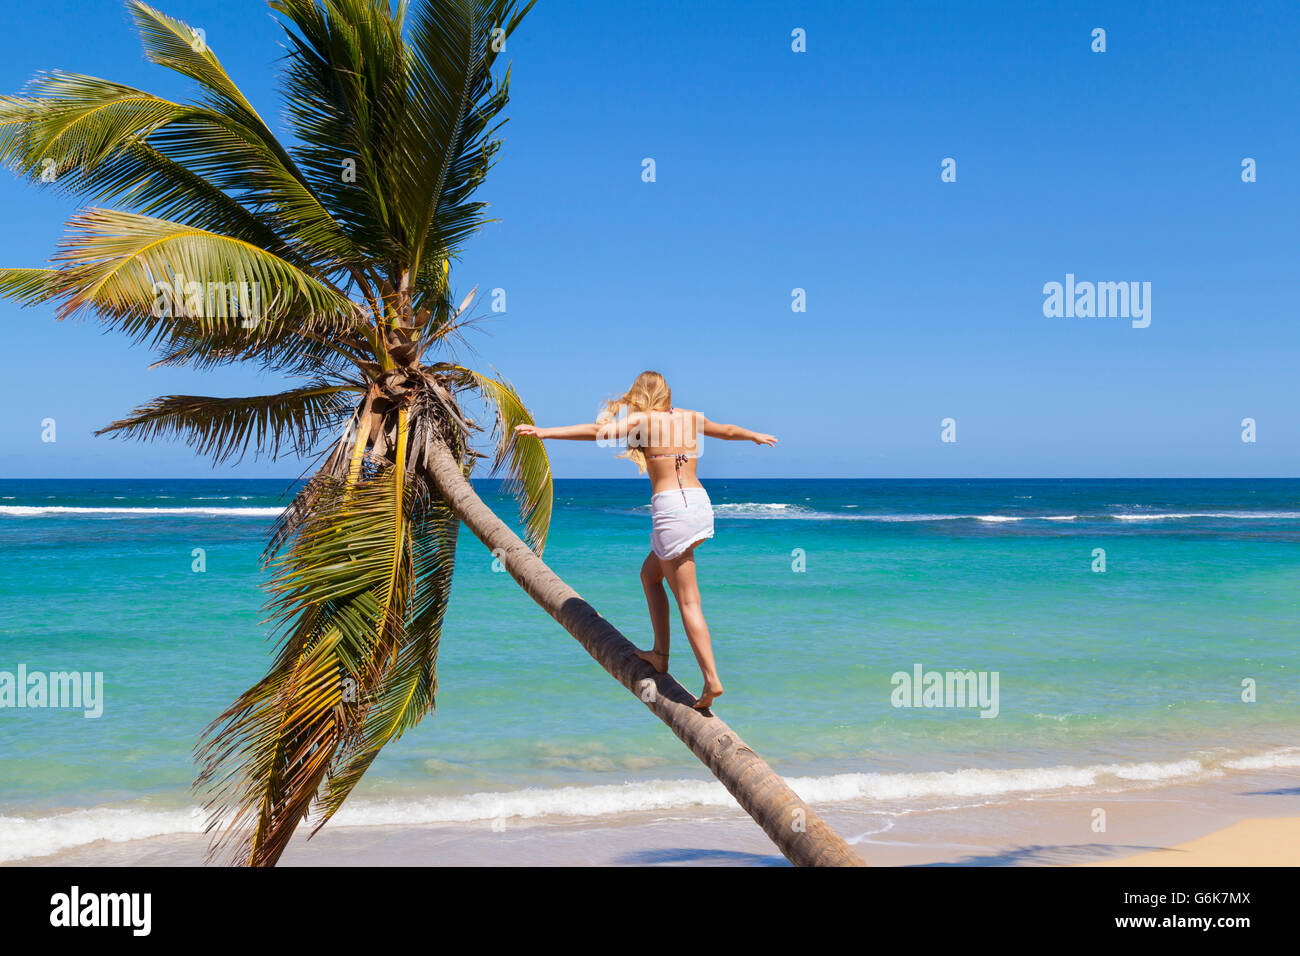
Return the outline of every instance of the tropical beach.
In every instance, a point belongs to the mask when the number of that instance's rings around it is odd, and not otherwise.
[[[1288,177],[1300,12],[1288,4],[1225,32],[1210,0],[1182,21],[1156,7],[1082,13],[1024,2],[1004,19],[945,2],[863,11],[840,4],[643,4],[575,10],[532,0],[241,0],[247,11],[203,0],[172,11],[129,0],[108,13],[69,1],[0,39],[10,95],[0,98],[4,208],[17,227],[0,236],[0,313],[11,333],[0,449],[0,868],[51,876],[51,928],[104,928],[113,886],[81,892],[64,874],[220,873],[219,867],[1058,868],[1058,880],[1094,880],[1093,919],[1145,895],[1127,870],[1295,867],[1300,859],[1300,455],[1292,292],[1295,184]],[[1077,116],[1105,116],[1126,131],[1123,147],[1080,128]],[[149,892],[130,897],[136,935],[149,935]],[[1225,74],[1254,94],[1228,102]]]
[[[713,625],[737,698],[727,715],[805,798],[873,865],[1067,865],[1135,859],[1255,817],[1272,837],[1217,856],[1223,866],[1294,862],[1300,706],[1294,643],[1298,481],[838,481],[749,479],[711,483],[720,534],[710,545]],[[173,728],[198,725],[264,656],[257,558],[287,488],[277,481],[3,482],[0,543],[7,555],[0,587],[23,610],[4,624],[4,647],[33,669],[63,670],[71,660],[105,675],[103,717],[53,710],[29,712],[0,759],[0,863],[198,865],[207,846],[203,815],[190,790],[192,737]],[[286,852],[285,864],[463,863],[772,865],[785,862],[716,781],[615,688],[601,688],[596,667],[553,622],[542,619],[477,541],[461,541],[447,633],[474,636],[448,644],[440,663],[445,689],[436,715],[379,760],[354,798],[322,832]],[[647,508],[635,481],[557,481],[552,563],[634,639],[645,634],[638,594],[622,586],[645,530]],[[897,706],[895,676],[917,667],[998,672],[998,711]],[[57,599],[76,618],[54,631],[43,608]],[[588,708],[566,705],[575,682],[592,684]],[[989,601],[987,578],[995,574],[1012,601]],[[488,484],[484,499],[505,513],[511,498]],[[1106,573],[1094,572],[1093,544],[1107,550]],[[173,595],[180,620],[149,596]],[[1244,678],[1257,682],[1258,700],[1242,701]],[[1251,602],[1249,634],[1242,634],[1239,605]],[[206,570],[195,572],[193,549],[205,550]]]

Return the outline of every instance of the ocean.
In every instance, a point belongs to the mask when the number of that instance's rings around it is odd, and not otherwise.
[[[716,537],[697,549],[699,579],[725,693],[715,709],[811,803],[889,815],[1063,794],[1121,793],[1300,764],[1300,480],[704,480],[716,510]],[[203,727],[267,669],[274,646],[263,623],[260,554],[291,480],[0,480],[0,672],[102,672],[102,716],[56,708],[0,708],[0,862],[27,860],[105,840],[119,841],[201,831],[191,752]],[[472,536],[463,531],[440,657],[438,710],[385,752],[330,827],[607,820],[650,813],[682,818],[731,805],[730,798],[686,749],[519,589]],[[649,539],[648,483],[643,481],[559,480],[546,561],[631,639],[648,648],[651,638],[637,573]],[[672,673],[693,691],[702,682],[674,610]],[[972,674],[993,699],[984,705],[953,695],[948,674]],[[477,485],[499,514],[513,514],[494,481]],[[936,672],[940,686],[928,696],[904,680]]]

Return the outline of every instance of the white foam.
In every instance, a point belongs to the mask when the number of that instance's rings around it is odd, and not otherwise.
[[[223,517],[259,517],[280,515],[285,510],[281,507],[91,507],[68,506],[0,506],[0,516],[21,517],[37,517],[53,515],[121,515],[178,516],[205,515]]]
[[[745,502],[714,504],[715,516],[757,519],[851,521],[894,523],[916,523],[962,521],[977,521],[996,524],[1029,521],[1069,522],[1089,519],[1098,520],[1115,517],[1125,520],[1142,520],[1148,516],[1110,515],[1106,514],[1088,515],[1069,514],[1065,515],[1037,514],[1015,515],[931,513],[860,513],[856,514],[830,513],[790,504]],[[1292,513],[1240,513],[1244,517],[1287,517]],[[857,509],[857,505],[843,505],[842,509]],[[647,506],[637,510],[648,510]]]
[[[714,511],[720,518],[787,520],[855,521],[891,523],[915,523],[961,521],[976,521],[994,524],[1034,521],[1065,522],[1107,518],[1130,522],[1209,518],[1245,520],[1300,520],[1300,512],[1287,511],[1168,513],[1119,513],[1103,515],[1022,515],[922,513],[899,513],[859,514],[830,513],[782,502],[742,502],[714,504]],[[97,516],[141,516],[164,517],[205,516],[220,517],[276,517],[284,511],[283,507],[222,506],[129,507],[118,506],[0,505],[0,517]],[[249,496],[223,496],[245,499]],[[845,510],[857,505],[844,505]],[[648,510],[647,505],[636,510]]]
[[[842,802],[863,798],[875,800],[897,800],[930,797],[984,797],[1020,793],[1091,787],[1112,778],[1131,781],[1162,781],[1198,775],[1208,769],[1197,760],[1186,759],[1169,763],[1116,764],[1010,769],[975,769],[922,773],[874,774],[847,774],[789,782],[808,802]]]
[[[1077,516],[1042,516],[1038,515],[1018,516],[956,514],[938,513],[878,513],[856,514],[830,513],[784,503],[746,503],[714,503],[713,507],[716,517],[726,517],[791,520],[859,521],[867,522],[904,523],[977,520],[991,522],[1010,522],[1026,520],[1074,520]],[[845,509],[858,507],[855,505],[844,505]]]
[[[1292,520],[1300,518],[1300,512],[1292,511],[1228,511],[1224,512],[1175,513],[1125,513],[1110,515],[1119,521],[1176,520],[1192,518],[1214,518],[1248,520],[1272,520],[1283,519]]]
[[[714,504],[713,508],[716,514],[745,517],[806,517],[812,515],[821,514],[801,506],[778,502],[774,503],[730,503]]]
[[[1123,780],[1152,781],[1169,780],[1193,776],[1205,771],[1214,774],[1220,772],[1212,767],[1208,767],[1197,760],[1191,758],[1168,763],[1145,763],[1126,765],[1111,765],[1101,769]]]
[[[479,793],[462,796],[434,797],[413,800],[359,801],[340,810],[333,821],[341,826],[446,823],[485,821],[507,818],[530,819],[549,816],[568,817],[590,817],[642,811],[653,811],[687,807],[725,807],[734,805],[734,800],[721,784],[715,781],[677,780],[653,780],[639,783],[553,788],[528,788],[516,791]]]
[[[845,516],[844,520],[854,520],[875,521],[891,523],[924,522],[960,520],[973,518],[975,516],[969,516],[946,514],[923,514],[872,514],[857,516]]]
[[[1224,766],[1230,769],[1239,770],[1263,770],[1277,768],[1291,768],[1300,767],[1300,748],[1289,748],[1281,750],[1224,761]]]
[[[115,843],[179,833],[202,833],[205,823],[203,811],[196,807],[183,810],[166,811],[149,809],[101,807],[67,812],[40,818],[13,817],[0,815],[0,863],[35,856],[45,855],[103,840]]]
[[[1188,758],[1173,761],[1007,769],[970,768],[951,771],[907,773],[859,773],[787,778],[792,788],[810,804],[897,801],[931,798],[989,798],[1104,786],[1122,787],[1128,784],[1157,784],[1223,775],[1224,769],[1249,771],[1300,766],[1300,748],[1286,748],[1218,763]],[[719,782],[701,780],[653,780],[633,783],[548,788],[397,799],[360,799],[344,805],[329,826],[400,826],[484,822],[505,819],[604,817],[627,813],[675,810],[695,807],[730,808],[735,802]],[[205,814],[198,808],[171,810],[101,807],[32,818],[0,815],[0,862],[45,855],[102,840],[121,842],[173,834],[203,833]]]
[[[796,505],[777,503],[714,503],[714,511],[720,517],[760,518],[790,520],[860,521],[893,523],[920,522],[975,521],[996,524],[1029,521],[1070,522],[1084,520],[1116,520],[1134,522],[1202,518],[1244,520],[1300,520],[1300,511],[1238,511],[1183,513],[1118,513],[1083,515],[1073,514],[1062,515],[1040,514],[1012,515],[995,514],[905,513],[856,514],[828,513]],[[845,504],[845,509],[857,507]]]

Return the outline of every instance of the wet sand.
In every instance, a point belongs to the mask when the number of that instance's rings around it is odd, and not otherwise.
[[[870,864],[884,866],[1206,865],[1211,866],[1300,865],[1300,772],[1272,770],[1236,773],[1208,781],[1117,792],[1064,793],[929,806],[823,804],[817,808]],[[298,839],[285,854],[281,865],[330,866],[366,865],[577,866],[788,866],[755,824],[739,808],[633,813],[597,817],[406,826],[328,827],[311,840]],[[200,865],[208,841],[202,834],[179,834],[118,843],[102,841],[52,855],[18,861],[18,865]]]

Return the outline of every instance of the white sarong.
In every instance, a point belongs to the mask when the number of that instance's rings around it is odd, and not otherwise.
[[[704,487],[688,487],[683,489],[673,489],[653,494],[651,502],[652,520],[651,549],[659,558],[669,560],[677,557],[693,545],[714,535],[714,518],[710,500]]]

